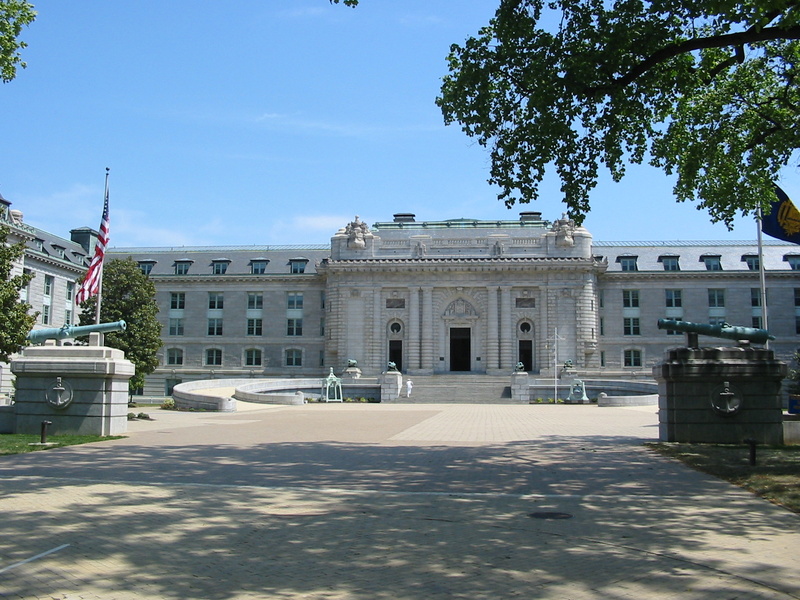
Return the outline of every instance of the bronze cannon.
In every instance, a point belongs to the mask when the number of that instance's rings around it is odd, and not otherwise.
[[[678,331],[688,333],[688,347],[697,347],[697,335],[701,334],[708,336],[762,344],[775,339],[767,330],[740,326],[732,326],[728,324],[716,325],[668,319],[659,319],[657,325],[659,329]]]
[[[65,325],[59,328],[45,328],[33,330],[28,334],[27,339],[33,344],[43,344],[47,339],[60,340],[74,338],[96,332],[105,333],[123,331],[128,327],[124,319],[116,322],[105,323],[83,326],[79,326]]]

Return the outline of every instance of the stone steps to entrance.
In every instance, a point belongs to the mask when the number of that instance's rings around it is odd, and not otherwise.
[[[422,404],[429,403],[475,403],[490,404],[511,403],[510,384],[510,377],[468,374],[458,375],[444,374],[446,375],[404,375],[404,383],[400,398],[393,402]],[[410,379],[413,384],[411,399],[405,396],[405,382]]]

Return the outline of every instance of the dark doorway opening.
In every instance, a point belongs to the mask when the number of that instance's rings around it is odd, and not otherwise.
[[[450,328],[450,371],[471,371],[471,332],[470,328]]]
[[[533,371],[533,355],[532,340],[519,340],[518,355],[518,362],[521,362],[524,366],[525,371]]]
[[[389,340],[389,361],[394,362],[396,366],[398,371],[403,372],[402,351],[402,340]]]

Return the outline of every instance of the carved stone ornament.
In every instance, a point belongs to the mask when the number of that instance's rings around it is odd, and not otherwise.
[[[356,215],[354,220],[345,227],[345,232],[348,237],[347,248],[360,250],[366,248],[366,238],[371,237],[371,233],[367,225]]]
[[[574,247],[574,239],[573,235],[576,228],[574,220],[568,218],[566,213],[563,213],[561,218],[555,221],[552,228],[556,235],[556,245],[559,247]]]
[[[73,391],[71,385],[60,377],[58,377],[54,383],[53,382],[46,391],[46,399],[48,404],[57,409],[64,409],[73,401]]]

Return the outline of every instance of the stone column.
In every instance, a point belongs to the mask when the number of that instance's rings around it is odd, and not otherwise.
[[[512,320],[511,291],[511,286],[500,286],[501,295],[500,302],[500,369],[507,370],[512,370],[515,364],[513,360],[514,352],[513,343],[515,338],[514,333],[514,328]]]
[[[406,338],[408,346],[406,351],[407,355],[408,365],[406,370],[409,372],[417,372],[420,368],[420,316],[419,295],[420,289],[412,286],[409,290],[409,314],[407,334]]]
[[[422,321],[421,368],[423,372],[432,373],[434,369],[433,350],[433,344],[434,329],[433,320],[433,291],[431,287],[422,287]]]
[[[494,372],[499,369],[499,353],[498,324],[499,320],[498,307],[498,289],[495,285],[487,287],[488,299],[487,313],[486,362],[486,367],[487,373]]]
[[[385,371],[388,363],[388,336],[384,321],[382,317],[382,291],[380,287],[373,288],[373,322],[371,346],[371,361],[378,373]]]

